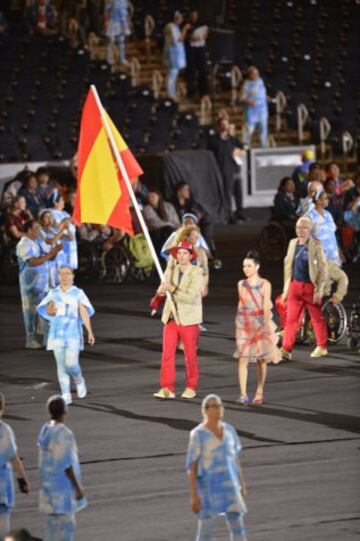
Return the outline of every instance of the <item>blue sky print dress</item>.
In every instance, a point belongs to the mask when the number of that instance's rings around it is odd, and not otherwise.
[[[17,448],[14,434],[10,426],[0,420],[0,513],[4,512],[9,513],[15,505],[15,494],[13,478],[13,469],[10,461],[17,455]]]
[[[51,421],[44,424],[39,435],[37,443],[39,448],[39,461],[40,479],[41,483],[39,497],[39,507],[41,512],[48,514],[72,514],[84,508],[87,504],[86,498],[77,501],[75,489],[64,471],[69,467],[72,466],[77,479],[80,480],[80,465],[75,437],[70,429],[62,423],[57,423]]]
[[[78,256],[77,251],[76,232],[76,228],[74,224],[70,223],[67,229],[68,229],[69,233],[73,236],[73,240],[68,240],[63,237],[61,241],[64,247],[63,250],[63,254],[60,256],[64,259],[60,262],[64,265],[74,269],[78,269]],[[59,224],[65,219],[71,216],[65,211],[60,211],[52,208],[50,211],[56,223],[56,227],[57,233]]]
[[[238,464],[237,460],[241,449],[240,441],[233,427],[227,423],[223,423],[223,440],[221,440],[202,424],[191,431],[187,454],[186,465],[188,471],[194,462],[198,460],[197,469],[197,487],[201,503],[200,518],[206,518],[227,513],[238,513],[243,516],[247,511],[246,505],[241,495]]]
[[[341,266],[341,263],[338,246],[335,233],[337,228],[333,218],[329,211],[324,210],[324,216],[322,216],[314,207],[304,215],[311,219],[312,223],[312,228],[311,233],[313,237],[321,242],[327,260],[335,261],[336,265]]]
[[[39,305],[37,309],[39,314],[44,318],[50,321],[50,326],[47,344],[47,350],[53,350],[59,348],[71,348],[80,350],[84,350],[83,325],[79,310],[79,304],[84,305],[87,309],[90,317],[95,313],[94,309],[83,290],[75,286],[73,286],[66,291],[62,290],[61,286],[51,289]],[[57,308],[57,314],[54,316],[48,316],[46,309],[46,305],[50,302],[54,302]]]

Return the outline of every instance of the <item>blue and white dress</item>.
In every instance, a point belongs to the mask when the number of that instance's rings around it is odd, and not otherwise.
[[[183,41],[178,41],[181,35],[181,31],[179,26],[172,22],[167,24],[165,28],[164,34],[165,38],[164,55],[164,62],[168,69],[182,69],[186,67],[186,60],[185,47]]]
[[[72,514],[84,508],[87,504],[86,498],[77,501],[75,488],[65,472],[72,465],[76,478],[81,481],[80,465],[75,437],[70,429],[62,423],[57,423],[51,421],[44,424],[40,432],[37,442],[39,449],[40,490],[39,495],[39,504],[40,512],[48,514]]]
[[[74,269],[78,269],[78,256],[77,251],[76,232],[76,228],[74,224],[70,223],[67,229],[72,236],[74,240],[68,240],[64,238],[61,241],[64,247],[63,250],[62,260],[60,260],[61,264],[68,267]],[[70,218],[70,215],[65,211],[61,211],[51,208],[50,211],[55,221],[57,229],[60,224],[65,218]]]
[[[10,513],[15,504],[15,493],[13,477],[13,469],[10,461],[17,455],[17,448],[14,433],[9,425],[0,420],[0,514]]]
[[[26,237],[22,237],[16,247],[16,253],[18,261],[19,271],[19,281],[25,327],[27,337],[30,338],[36,334],[36,308],[49,289],[49,262],[47,261],[38,266],[34,266],[29,263],[29,259],[40,257],[46,255],[40,243]]]
[[[255,125],[268,117],[268,108],[266,90],[263,80],[260,77],[254,80],[246,80],[243,89],[243,98],[252,100],[252,102],[256,105],[252,106],[245,104],[245,122],[250,126],[255,126]]]
[[[58,348],[68,348],[82,350],[84,349],[83,324],[79,311],[80,303],[86,307],[90,317],[95,313],[94,309],[83,290],[74,285],[65,292],[60,286],[50,290],[46,296],[41,302],[37,308],[39,314],[50,322],[50,326],[47,343],[47,350],[54,350]],[[55,316],[50,316],[47,312],[46,307],[49,302],[53,302],[57,308],[57,312]]]
[[[324,209],[324,217],[314,208],[304,214],[312,220],[312,226],[311,235],[316,239],[320,241],[325,254],[326,259],[329,260],[334,261],[337,266],[341,266],[341,262],[339,253],[339,249],[335,233],[337,228],[333,218],[330,212]]]
[[[240,440],[231,424],[223,423],[223,439],[221,440],[202,424],[191,430],[186,462],[187,471],[196,460],[197,462],[197,488],[201,503],[199,518],[207,518],[226,513],[237,513],[242,516],[248,511],[241,494],[241,487],[239,477],[239,468],[237,460],[241,450]]]
[[[49,269],[49,284],[51,288],[55,287],[59,284],[59,280],[58,273],[60,268],[65,265],[65,255],[63,250],[61,250],[54,259],[48,261]],[[51,228],[48,230],[41,228],[41,232],[40,237],[37,242],[39,243],[43,252],[49,253],[52,247],[50,244],[46,243],[46,238],[52,239],[57,233],[55,229]]]

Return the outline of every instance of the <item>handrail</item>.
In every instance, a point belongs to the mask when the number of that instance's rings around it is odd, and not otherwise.
[[[238,90],[241,82],[243,78],[242,73],[239,67],[237,66],[233,66],[231,70],[231,105],[233,106],[236,104],[238,95]]]
[[[130,62],[130,67],[131,83],[134,88],[138,83],[139,74],[141,69],[141,66],[139,60],[135,57],[133,57]]]
[[[276,130],[277,132],[281,131],[282,123],[282,114],[284,111],[287,104],[287,99],[285,95],[282,91],[278,91],[276,95]]]
[[[155,99],[158,99],[160,96],[160,92],[162,84],[163,78],[162,73],[158,70],[153,70],[152,77],[152,87]]]
[[[331,125],[329,121],[326,117],[321,117],[319,121],[320,143],[320,149],[322,156],[324,156],[326,152],[326,141],[331,131]]]
[[[302,144],[304,137],[304,128],[308,119],[309,115],[309,113],[307,107],[303,104],[299,104],[297,107],[297,111],[298,131],[298,140],[299,144]]]

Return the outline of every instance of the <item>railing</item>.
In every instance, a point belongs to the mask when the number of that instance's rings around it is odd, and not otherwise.
[[[199,121],[200,125],[211,123],[212,119],[212,104],[211,100],[209,96],[203,96],[200,103],[200,108]]]
[[[348,171],[348,163],[347,158],[350,152],[353,150],[354,146],[354,141],[353,136],[347,131],[343,131],[341,137],[341,144],[343,156],[343,167],[346,174]]]
[[[319,121],[320,143],[320,150],[322,157],[324,157],[326,152],[326,141],[331,131],[331,125],[327,118],[325,117],[321,117]]]
[[[159,99],[160,95],[161,88],[163,80],[163,76],[159,70],[154,70],[152,74],[152,87],[155,99]]]
[[[309,115],[309,113],[307,107],[303,104],[299,104],[297,108],[297,113],[298,135],[298,140],[299,144],[302,144],[304,139],[304,128],[307,122]]]
[[[155,27],[155,22],[154,18],[150,15],[146,15],[144,22],[145,43],[145,45],[146,53],[149,54],[151,50],[151,37],[154,31]]]
[[[134,88],[138,83],[141,66],[139,60],[135,57],[133,57],[130,62],[130,69],[131,83]]]
[[[235,106],[237,101],[238,95],[238,90],[241,82],[243,78],[242,73],[239,67],[237,66],[233,66],[231,70],[231,106]]]
[[[278,91],[276,95],[276,132],[280,132],[282,127],[282,115],[286,107],[287,103],[287,99],[285,95],[282,91]]]

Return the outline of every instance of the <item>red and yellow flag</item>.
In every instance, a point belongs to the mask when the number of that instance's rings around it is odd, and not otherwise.
[[[87,96],[82,113],[78,151],[77,194],[74,208],[73,217],[76,224],[87,223],[106,224],[123,230],[132,235],[133,230],[129,208],[130,196],[112,151],[102,119],[100,110],[92,91],[90,90]],[[143,172],[141,168],[108,115],[105,113],[112,133],[129,178],[132,184]]]

